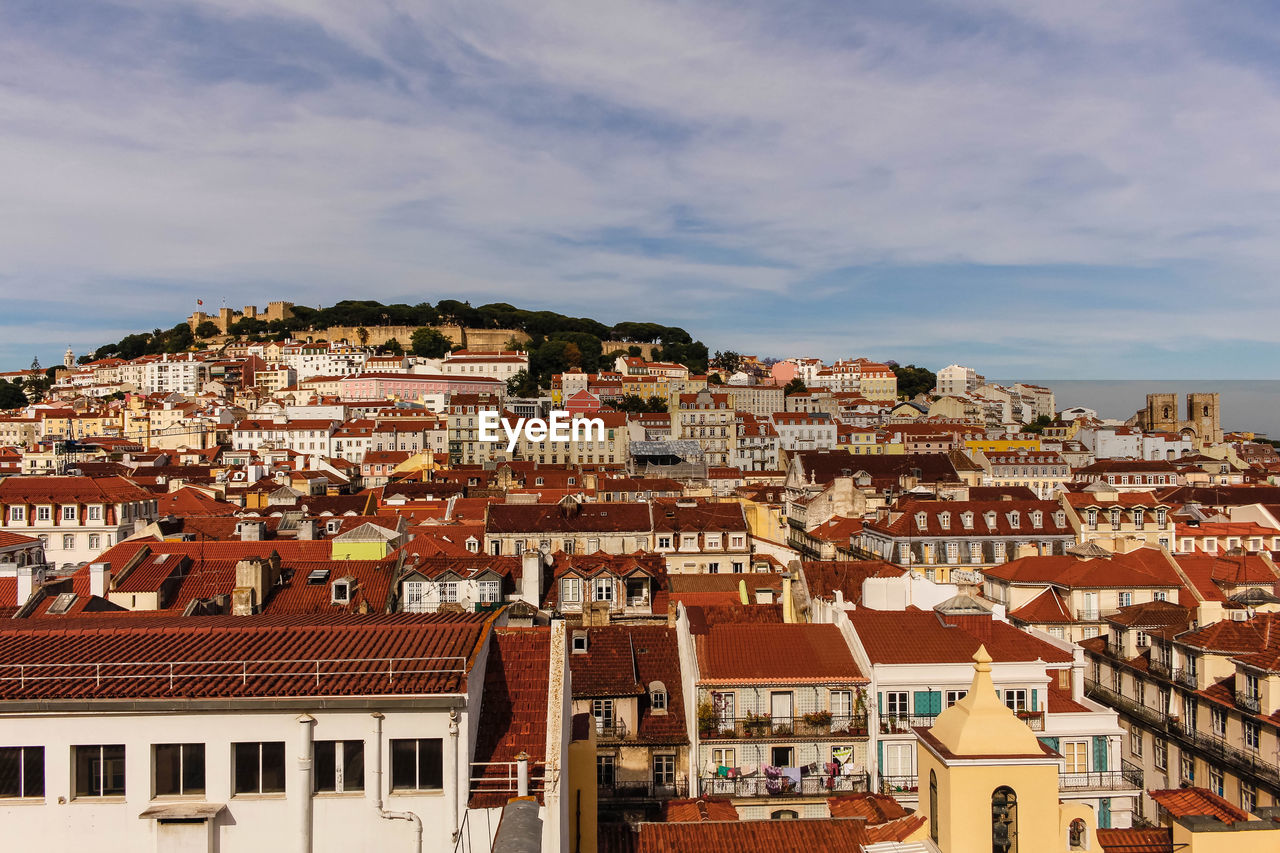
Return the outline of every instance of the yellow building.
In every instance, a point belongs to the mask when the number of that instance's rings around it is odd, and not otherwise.
[[[999,439],[984,439],[966,440],[964,444],[966,452],[972,455],[974,451],[991,452],[1014,452],[1019,451],[1038,452],[1042,449],[1039,437],[1017,437],[1007,436]]]
[[[1060,803],[1058,786],[1060,755],[1037,737],[997,695],[991,677],[991,658],[983,645],[974,655],[974,675],[967,695],[941,713],[931,729],[916,728],[920,792],[920,814],[926,818],[930,837],[943,853],[1063,853],[1076,850],[1097,850],[1096,817],[1088,805]]]

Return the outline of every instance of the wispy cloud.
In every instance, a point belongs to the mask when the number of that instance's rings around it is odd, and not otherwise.
[[[868,3],[440,3],[169,0],[52,4],[31,0],[0,5],[0,284],[14,309],[0,324],[0,360],[24,364],[42,341],[21,330],[43,321],[53,337],[41,354],[180,319],[197,296],[236,305],[282,298],[313,305],[341,298],[504,300],[615,319],[644,318],[685,325],[715,345],[769,353],[866,354],[932,363],[960,360],[1042,375],[1268,375],[1280,248],[1280,110],[1276,55],[1280,18],[1263,4],[1207,12],[1199,4],[1074,2]],[[82,324],[63,324],[50,307],[109,304],[126,318],[84,312]]]

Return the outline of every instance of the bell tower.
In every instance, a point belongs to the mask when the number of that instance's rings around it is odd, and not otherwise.
[[[1067,853],[1072,850],[1099,849],[1095,836],[1096,817],[1086,804],[1060,804],[1058,784],[1059,753],[1040,742],[1032,731],[997,696],[991,677],[991,658],[983,645],[974,655],[974,676],[967,696],[938,715],[933,728],[916,728],[920,809],[931,837],[944,853]]]

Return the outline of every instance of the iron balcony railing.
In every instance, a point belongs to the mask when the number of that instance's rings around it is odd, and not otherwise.
[[[1172,678],[1172,671],[1170,663],[1156,658],[1151,658],[1148,663],[1148,669],[1151,674],[1159,677],[1168,678]]]
[[[602,783],[597,786],[599,799],[651,799],[662,800],[687,797],[689,790],[688,781],[681,779],[668,783],[663,783],[650,780],[615,780],[610,783]]]
[[[597,722],[596,725],[597,741],[605,741],[622,740],[626,738],[627,734],[627,726],[624,720],[619,720],[608,724]]]
[[[1235,697],[1236,704],[1243,709],[1252,713],[1261,713],[1261,701],[1259,693],[1257,694],[1237,691]]]
[[[915,715],[881,714],[879,728],[881,734],[910,733],[914,727],[922,727],[927,728],[932,726],[936,720],[936,715]]]
[[[1195,670],[1184,668],[1175,668],[1172,672],[1172,680],[1189,689],[1197,689],[1197,676]]]
[[[918,789],[918,781],[916,775],[901,776],[882,776],[880,777],[881,783],[881,792],[891,794],[916,792]]]
[[[1125,712],[1142,720],[1151,726],[1163,728],[1166,720],[1166,715],[1158,710],[1147,706],[1130,697],[1125,697],[1120,693],[1093,680],[1086,679],[1086,695],[1111,707]]]
[[[824,797],[840,793],[869,793],[869,774],[802,775],[798,781],[785,775],[773,778],[758,773],[752,776],[735,778],[715,777],[704,777],[699,780],[699,791],[701,796],[720,796],[737,798],[792,797]]]
[[[1143,772],[1141,768],[1126,761],[1122,761],[1122,768],[1118,770],[1081,772],[1063,772],[1059,774],[1059,788],[1063,790],[1110,790],[1143,789]]]
[[[517,795],[519,786],[519,762],[471,762],[471,794],[496,793]],[[528,766],[529,790],[530,794],[543,792],[545,788],[545,761],[530,761]]]
[[[699,733],[702,740],[803,738],[862,737],[867,736],[867,718],[863,715],[830,715],[824,712],[788,717],[774,717],[767,714],[733,718],[720,718]]]

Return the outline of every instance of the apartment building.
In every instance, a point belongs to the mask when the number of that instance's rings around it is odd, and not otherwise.
[[[1058,499],[1078,540],[1082,543],[1092,543],[1105,550],[1121,550],[1135,543],[1140,545],[1149,544],[1168,550],[1174,549],[1175,527],[1170,515],[1175,505],[1159,498],[1151,491],[1122,491],[1104,483],[1097,483],[1079,491],[1064,492]]]
[[[714,393],[704,390],[696,393],[675,395],[672,399],[671,420],[671,434],[674,439],[695,441],[702,449],[706,465],[710,467],[720,467],[729,466],[738,444],[737,423],[734,409],[727,393]]]
[[[0,481],[0,530],[36,538],[40,541],[46,560],[52,565],[65,567],[85,563],[133,532],[140,522],[144,526],[158,518],[157,497],[122,477],[41,476],[37,477],[10,477]]]

